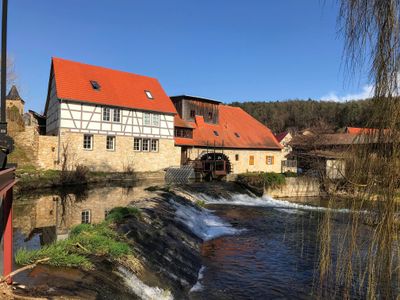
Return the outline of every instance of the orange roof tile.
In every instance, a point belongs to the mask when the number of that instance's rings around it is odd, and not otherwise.
[[[180,114],[176,114],[174,117],[174,126],[177,127],[190,128],[194,128],[190,123],[183,120],[179,115]]]
[[[57,93],[58,98],[75,101],[137,109],[168,113],[176,113],[176,110],[172,102],[163,89],[157,79],[126,72],[80,63],[58,58],[52,58],[52,64],[55,77]],[[100,86],[100,90],[95,90],[89,81],[96,81]],[[145,91],[150,91],[154,99],[148,99],[146,95]]]
[[[346,128],[345,132],[348,134],[374,134],[379,132],[379,129],[373,128],[362,128],[350,127],[346,127]],[[385,134],[389,132],[389,130],[387,129],[383,129],[383,131]]]
[[[266,149],[281,149],[282,145],[277,140],[270,130],[264,125],[259,122],[240,108],[224,105],[219,105],[219,124],[212,124],[206,123],[201,116],[196,116],[196,122],[187,122],[194,126],[193,135],[193,139],[185,138],[175,138],[175,144],[181,146],[214,146],[214,141],[217,147],[233,148]]]

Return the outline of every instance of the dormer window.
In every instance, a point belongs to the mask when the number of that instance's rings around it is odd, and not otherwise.
[[[147,90],[145,90],[145,95],[146,93],[147,98],[151,100],[154,99],[154,98],[151,92]]]
[[[240,134],[236,132],[234,133],[237,138],[240,138]]]
[[[96,90],[100,90],[101,88],[100,84],[96,81],[92,80],[90,82],[91,84],[93,89]]]
[[[219,136],[219,135],[218,131],[213,131],[215,136]]]

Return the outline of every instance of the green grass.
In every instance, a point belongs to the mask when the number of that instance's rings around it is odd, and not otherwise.
[[[121,235],[113,229],[113,223],[117,222],[121,222],[124,218],[140,216],[140,210],[133,207],[118,207],[113,209],[105,221],[99,224],[94,225],[90,224],[81,224],[73,227],[68,238],[43,247],[41,249],[30,251],[23,249],[18,250],[15,257],[16,264],[25,265],[31,264],[40,259],[49,258],[45,263],[53,266],[62,267],[77,267],[85,269],[93,269],[92,256],[103,256],[112,259],[117,259],[133,253],[129,245]]]
[[[204,208],[206,204],[207,203],[203,200],[198,200],[194,203],[199,207]]]

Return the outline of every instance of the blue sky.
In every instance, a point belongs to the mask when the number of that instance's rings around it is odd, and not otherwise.
[[[54,56],[131,72],[158,78],[168,95],[189,94],[219,99],[225,102],[244,101],[284,100],[291,98],[330,98],[337,100],[362,97],[369,90],[365,76],[348,77],[343,67],[342,58],[343,41],[338,32],[336,21],[338,9],[336,0],[284,0],[276,1],[254,0],[245,1],[233,0],[148,0],[144,1],[128,0],[39,0],[9,1],[9,53],[14,59],[17,76],[17,85],[29,109],[43,111],[46,98],[51,56]]]

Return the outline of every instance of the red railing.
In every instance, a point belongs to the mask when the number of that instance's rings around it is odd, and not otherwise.
[[[13,239],[12,216],[13,190],[13,186],[16,184],[15,173],[15,168],[10,168],[0,171],[0,193],[1,205],[2,221],[1,236],[3,255],[3,276],[7,276],[12,272],[13,252]],[[8,278],[8,283],[12,283],[12,277]]]

